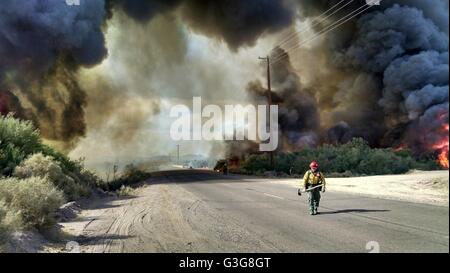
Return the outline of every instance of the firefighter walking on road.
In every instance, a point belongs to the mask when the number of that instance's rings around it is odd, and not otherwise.
[[[326,185],[325,178],[319,170],[319,164],[315,161],[310,162],[310,168],[305,174],[303,179],[304,181],[304,187],[307,192],[308,190],[308,198],[310,213],[310,215],[314,215],[318,214],[318,209],[320,201],[321,196],[320,191],[325,192],[325,187]]]

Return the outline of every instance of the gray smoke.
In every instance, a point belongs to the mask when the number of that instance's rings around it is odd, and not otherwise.
[[[405,103],[406,109],[409,115],[408,117],[413,120],[424,114],[425,110],[435,105],[444,103],[448,101],[449,94],[449,90],[448,86],[440,86],[436,87],[431,84],[426,85],[426,86],[419,90],[412,91],[407,97]]]
[[[294,16],[293,4],[286,0],[223,0],[219,1],[215,0],[196,0],[194,1],[184,0],[108,0],[109,13],[112,14],[114,10],[121,10],[136,20],[142,22],[150,20],[157,14],[172,11],[179,7],[183,20],[192,30],[216,39],[225,41],[231,49],[236,50],[242,46],[253,46],[258,38],[265,34],[276,32],[288,26],[293,22]]]
[[[15,104],[8,107],[18,115],[33,120],[46,138],[70,141],[84,134],[85,129],[83,108],[86,102],[84,91],[80,89],[74,75],[79,66],[92,66],[103,60],[107,54],[104,36],[101,29],[104,21],[105,12],[103,0],[97,0],[85,1],[81,6],[68,6],[65,1],[55,0],[40,1],[36,0],[7,0],[1,2],[0,9],[0,83],[0,90],[8,91],[11,96],[15,96],[8,101],[20,101],[20,105]]]
[[[352,44],[342,55],[338,55],[337,60],[341,60],[345,67],[353,66],[374,73],[380,73],[384,87],[379,103],[385,113],[385,120],[388,125],[388,131],[398,128],[407,128],[403,135],[409,146],[420,151],[433,150],[433,145],[439,139],[444,141],[448,132],[444,132],[440,129],[448,120],[448,91],[449,74],[448,59],[448,34],[430,19],[426,18],[423,11],[416,8],[394,4],[385,10],[371,13],[360,18],[357,23],[358,29]],[[418,136],[425,134],[429,136],[426,140],[412,137],[410,135]],[[436,122],[429,123],[429,119],[434,119],[441,125],[436,125]]]
[[[271,69],[272,95],[272,103],[279,105],[279,123],[280,141],[279,150],[293,150],[302,147],[317,145],[320,141],[318,133],[320,125],[318,106],[314,97],[314,91],[301,85],[300,79],[291,64],[289,57],[282,48],[275,48],[272,52],[272,56],[283,56],[280,61],[274,64]],[[267,103],[267,90],[260,81],[255,82],[250,82],[247,88],[247,92],[252,95],[258,104],[263,104]]]
[[[293,13],[285,1],[263,0],[238,1],[234,0],[220,1],[142,0],[97,0],[81,1],[81,5],[71,6],[62,0],[5,0],[0,7],[0,83],[2,112],[13,111],[18,116],[34,121],[46,138],[68,142],[74,142],[86,133],[85,112],[88,97],[78,81],[77,74],[80,67],[90,67],[98,64],[108,56],[103,32],[108,25],[108,20],[119,11],[144,25],[159,14],[182,10],[176,15],[181,17],[188,27],[202,34],[224,41],[234,50],[241,46],[253,45],[260,36],[277,31],[291,24],[293,17]],[[145,39],[145,35],[137,39]]]
[[[105,13],[103,0],[95,0],[87,1],[79,6],[68,6],[64,1],[56,0],[39,1],[35,0],[5,0],[0,6],[0,56],[2,60],[0,67],[1,71],[21,68],[36,73],[43,73],[53,66],[58,58],[63,55],[67,58],[72,60],[74,65],[93,65],[101,61],[107,54],[101,29]]]
[[[113,10],[117,9],[122,10],[129,16],[139,22],[145,22],[152,19],[155,15],[159,13],[163,13],[169,11],[178,6],[181,2],[181,0],[107,0],[107,8],[109,15],[109,17],[113,16]]]
[[[332,107],[335,124],[328,130],[328,140],[334,142],[347,141],[353,136],[362,136],[374,145],[390,146],[402,143],[419,152],[436,150],[436,142],[448,141],[448,131],[442,129],[448,121],[448,1],[438,0],[429,1],[407,0],[385,0],[381,6],[372,8],[326,36],[326,53],[329,57],[330,65],[353,78],[358,74],[365,73],[375,82],[371,97],[365,101],[348,95],[347,100],[363,103],[364,107],[348,107],[347,109],[328,103],[326,107]],[[305,16],[316,16],[339,1],[299,1],[301,14]],[[332,98],[327,101],[333,101],[342,96],[342,88],[319,89],[320,97]],[[332,21],[340,18],[354,8],[349,6],[329,20]],[[353,90],[368,94],[364,88],[349,88]],[[354,1],[359,8],[366,1]]]
[[[424,51],[416,55],[402,57],[393,61],[385,71],[383,79],[384,85],[383,96],[380,102],[386,112],[390,116],[399,116],[400,119],[406,116],[413,121],[420,116],[430,107],[437,104],[448,102],[448,84],[449,78],[448,53],[439,53],[435,51]]]
[[[304,84],[305,75],[299,78],[294,61],[286,56],[272,67],[273,98],[280,106],[280,127],[283,135],[282,146],[287,149],[320,143],[324,139],[331,142],[345,142],[356,136],[362,136],[374,146],[391,146],[398,142],[406,144],[418,151],[436,150],[435,143],[449,138],[444,129],[448,119],[448,0],[384,0],[381,6],[372,8],[340,27],[325,35],[322,44],[308,51],[315,55],[309,59],[325,64],[308,84]],[[12,111],[36,123],[46,138],[72,142],[85,133],[85,109],[89,97],[100,106],[105,95],[98,90],[88,95],[78,75],[80,68],[93,66],[103,61],[108,54],[103,33],[112,16],[125,15],[144,28],[128,33],[122,30],[123,47],[117,46],[127,61],[126,68],[142,70],[149,74],[160,69],[154,60],[158,54],[141,58],[132,49],[138,44],[141,52],[151,51],[154,37],[144,27],[158,15],[169,13],[188,29],[226,43],[231,50],[236,51],[241,47],[253,46],[259,38],[291,26],[295,20],[314,19],[340,0],[223,0],[184,0],[95,0],[83,1],[81,6],[69,6],[62,0],[4,0],[0,6],[0,109],[2,113]],[[356,0],[314,29],[319,32],[325,25],[338,19],[366,3],[366,0]],[[175,46],[181,36],[168,41],[166,49],[176,55],[170,59],[183,60],[187,49],[184,44]],[[258,100],[264,100],[265,84],[253,80],[247,88]],[[139,91],[133,91],[145,97],[146,86],[135,85]],[[132,81],[140,82],[143,77],[135,76]],[[284,52],[277,48],[274,55],[278,56]],[[109,116],[109,109],[104,109],[103,113]],[[118,100],[111,105],[121,105]],[[137,116],[144,118],[140,111]],[[169,74],[166,81],[172,80]],[[155,34],[164,35],[164,31]]]
[[[336,59],[339,65],[361,68],[369,72],[378,73],[382,73],[391,62],[397,58],[414,51],[419,51],[434,50],[440,52],[448,50],[448,36],[437,27],[433,21],[424,17],[422,11],[412,7],[402,6],[395,4],[395,5],[383,11],[378,11],[365,15],[358,20],[357,25],[357,31],[354,39],[350,47],[345,50],[343,54],[337,54]]]
[[[224,41],[228,44],[231,49],[236,50],[242,45],[249,46],[253,46],[256,40],[264,34],[273,33],[278,31],[288,26],[292,23],[294,16],[292,9],[285,0],[274,1],[272,0],[249,0],[245,1],[237,0],[225,0],[221,1],[211,0],[200,0],[196,1],[185,1],[183,12],[183,17],[190,27],[199,32]]]

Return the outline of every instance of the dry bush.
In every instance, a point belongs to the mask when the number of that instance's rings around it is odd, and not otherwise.
[[[54,213],[65,201],[63,192],[57,189],[48,179],[36,177],[26,178],[27,179],[9,178],[0,180],[0,196],[1,208],[3,216],[2,222],[6,226],[12,226],[17,229],[26,229],[31,228],[44,229],[52,226],[55,222],[54,217]]]
[[[89,187],[85,184],[80,182],[78,178],[64,173],[58,162],[53,159],[53,157],[45,156],[41,153],[37,153],[30,156],[18,166],[15,169],[13,176],[24,179],[25,178],[35,177],[44,178],[48,180],[52,183],[59,189],[63,191],[68,200],[75,200],[89,193]]]

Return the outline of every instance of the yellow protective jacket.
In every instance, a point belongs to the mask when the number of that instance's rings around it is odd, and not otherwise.
[[[321,172],[317,172],[315,173],[310,170],[308,170],[305,174],[303,179],[305,188],[309,185],[313,186],[321,184],[323,184],[323,187],[325,187],[326,181],[325,183],[325,178]]]

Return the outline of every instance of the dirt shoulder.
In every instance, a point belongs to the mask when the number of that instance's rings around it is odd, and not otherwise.
[[[148,184],[135,190],[134,195],[126,198],[105,198],[94,201],[87,207],[83,209],[77,218],[71,221],[60,223],[64,232],[67,236],[66,241],[76,246],[75,251],[84,253],[121,252],[161,252],[165,253],[178,252],[206,252],[214,249],[219,252],[252,252],[257,250],[272,252],[276,250],[263,242],[256,236],[233,220],[217,214],[215,210],[181,187],[174,184]]]
[[[387,175],[343,178],[326,178],[328,192],[329,191],[344,192],[348,193],[366,195],[372,197],[405,201],[443,206],[449,206],[449,171],[413,171],[409,173],[400,175]],[[277,179],[272,183],[284,183],[293,187],[300,187],[300,179]]]

